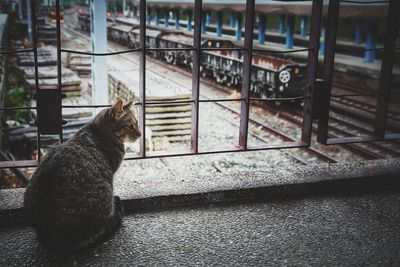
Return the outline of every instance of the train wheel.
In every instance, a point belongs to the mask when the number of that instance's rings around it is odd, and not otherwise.
[[[173,62],[174,58],[172,54],[170,53],[169,52],[166,56],[166,61],[171,64]]]

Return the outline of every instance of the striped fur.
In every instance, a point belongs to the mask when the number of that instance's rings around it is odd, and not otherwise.
[[[118,197],[113,197],[113,176],[122,162],[124,155],[124,148],[123,141],[129,140],[133,141],[140,137],[137,120],[130,109],[132,103],[124,105],[119,101],[110,108],[103,110],[90,122],[78,131],[69,141],[51,148],[39,164],[29,183],[24,196],[24,205],[28,218],[33,226],[37,231],[39,239],[46,247],[56,250],[69,251],[78,249],[104,240],[117,230],[122,222],[123,212],[121,202]]]

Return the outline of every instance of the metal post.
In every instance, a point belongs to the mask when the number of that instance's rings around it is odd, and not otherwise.
[[[210,25],[212,22],[212,20],[211,11],[210,11],[206,13],[206,25]]]
[[[167,9],[165,9],[164,18],[164,27],[169,27],[169,10]]]
[[[145,106],[146,98],[146,67],[146,23],[145,19],[146,11],[146,0],[140,0],[139,16],[140,22],[140,33],[139,40],[140,44],[139,63],[139,100],[141,104],[141,111],[139,115],[139,119],[141,130],[142,136],[140,142],[140,153],[142,157],[146,157],[146,127],[145,123],[146,113],[146,104]]]
[[[300,33],[301,37],[306,37],[307,33],[307,17],[303,16],[301,19],[301,26]]]
[[[364,21],[361,19],[357,19],[356,21],[356,25],[355,40],[354,40],[356,44],[361,44],[362,39],[363,23]]]
[[[322,87],[316,89],[322,91],[318,100],[320,109],[318,111],[318,127],[317,138],[318,142],[325,144],[327,143],[328,133],[329,112],[331,91],[333,74],[334,70],[334,62],[336,46],[336,42],[338,22],[339,16],[340,0],[330,0],[328,10],[328,20],[326,25],[327,31],[326,39],[324,41],[324,48],[326,44],[326,49],[324,49],[323,76],[324,81],[325,82],[321,83]]]
[[[217,17],[216,32],[217,36],[220,37],[222,36],[222,32],[223,20],[223,13],[222,11],[218,11],[217,13]]]
[[[159,26],[160,15],[160,11],[159,8],[156,8],[155,13],[155,26]]]
[[[193,14],[192,10],[187,10],[187,30],[190,31],[192,30],[192,12]]]
[[[236,28],[235,39],[237,40],[241,40],[242,32],[242,13],[238,12],[236,14]]]
[[[177,9],[175,11],[175,28],[178,29],[180,28],[180,11],[181,10]]]
[[[204,12],[202,12],[202,16],[201,29],[201,33],[206,33],[206,18],[207,14]]]
[[[194,48],[192,62],[193,60],[192,87],[192,103],[191,116],[192,120],[191,131],[191,147],[192,153],[198,154],[198,136],[199,114],[199,101],[200,79],[201,50],[201,36],[202,12],[202,0],[195,0],[195,4],[194,11],[195,9],[194,18],[194,35],[193,46]]]
[[[376,21],[375,21],[371,19],[371,20],[368,21],[367,31],[366,48],[367,49],[375,49],[376,47],[375,33],[376,31]],[[364,61],[367,63],[372,63],[375,61],[376,55],[376,51],[365,51],[364,57]]]
[[[152,9],[150,8],[148,8],[147,13],[146,20],[147,18],[147,25],[150,25],[151,23],[151,13]]]
[[[31,0],[26,0],[26,10],[27,16],[28,38],[29,42],[32,44],[33,39],[32,38],[32,15],[31,4]]]
[[[285,29],[286,25],[285,27],[286,16],[284,15],[280,15],[279,18],[279,25],[278,32],[281,34],[285,33]]]
[[[107,53],[107,35],[106,12],[107,12],[106,5],[106,0],[90,0],[91,12],[91,48],[93,53]],[[102,105],[109,104],[108,93],[107,58],[103,56],[92,56],[92,101],[94,105]]]
[[[286,38],[285,45],[286,43],[286,48],[292,49],[293,47],[294,29],[294,17],[292,16],[288,16],[288,22],[286,34]]]
[[[123,17],[125,17],[126,7],[126,0],[123,0],[123,5],[122,9],[123,9],[122,13]]]
[[[313,105],[314,97],[316,89],[315,89],[317,74],[318,59],[319,41],[321,26],[322,12],[323,4],[323,0],[314,0],[312,5],[312,9],[310,29],[310,37],[309,46],[310,50],[308,54],[308,58],[307,65],[308,63],[307,74],[307,86],[305,91],[304,96],[309,98],[304,99],[303,123],[301,140],[305,145],[310,145],[311,141],[312,123],[313,109]]]
[[[325,23],[323,23],[324,25],[322,27],[320,37],[320,41],[319,52],[320,54],[324,54],[325,52],[325,30],[326,32],[325,27]]]
[[[259,17],[258,32],[258,43],[260,44],[264,44],[265,42],[265,37],[266,25],[265,27],[266,21],[266,15],[261,13],[259,13]]]
[[[374,129],[374,133],[378,138],[383,139],[385,135],[386,121],[388,109],[390,94],[392,75],[392,71],[395,53],[396,43],[396,36],[399,30],[399,21],[398,14],[400,14],[400,1],[396,0],[391,0],[389,4],[388,13],[388,17],[386,27],[385,39],[384,44],[384,53],[382,61],[380,77],[379,90],[378,104],[377,105]]]
[[[23,19],[22,8],[22,0],[18,0],[18,16],[20,21],[24,20]]]
[[[243,52],[243,77],[241,93],[241,98],[243,99],[241,102],[240,124],[239,137],[239,146],[241,150],[246,150],[248,146],[248,125],[249,115],[250,97],[251,75],[252,55],[253,39],[254,17],[255,0],[246,0],[246,16],[245,29],[244,46],[245,50]]]
[[[230,27],[233,28],[234,28],[236,24],[234,23],[236,22],[235,19],[236,15],[234,11],[231,11],[230,23]]]

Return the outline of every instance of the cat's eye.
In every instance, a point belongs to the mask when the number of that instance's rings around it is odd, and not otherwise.
[[[133,125],[129,125],[124,128],[126,128],[130,130],[134,129]]]

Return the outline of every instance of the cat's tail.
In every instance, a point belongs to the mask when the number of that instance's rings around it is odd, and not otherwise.
[[[40,241],[49,250],[55,252],[72,252],[88,248],[101,243],[107,240],[118,230],[121,225],[123,217],[123,208],[119,197],[114,197],[114,211],[113,215],[107,219],[103,225],[96,227],[92,226],[86,227],[86,230],[78,231],[75,233],[61,234],[56,231],[49,231],[49,229],[37,229]]]

